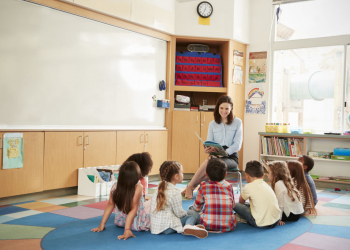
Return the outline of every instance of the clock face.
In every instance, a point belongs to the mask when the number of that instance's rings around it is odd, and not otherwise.
[[[213,8],[211,4],[208,2],[204,2],[206,1],[199,3],[197,7],[197,13],[203,18],[207,18],[211,16],[213,12]]]

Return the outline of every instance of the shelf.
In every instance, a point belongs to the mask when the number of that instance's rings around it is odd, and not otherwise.
[[[339,181],[329,180],[324,180],[312,179],[317,182],[322,182],[335,183],[346,184],[350,185],[350,182]]]
[[[316,134],[305,134],[287,133],[274,133],[264,132],[260,132],[257,134],[264,136],[282,137],[305,138],[315,138],[315,139],[319,138],[323,138],[340,139],[350,139],[350,136],[346,135],[334,135]]]
[[[270,157],[279,158],[294,159],[298,159],[299,157],[284,156],[274,155],[259,154],[261,155],[259,156]]]
[[[227,93],[227,88],[225,87],[200,87],[182,86],[175,86],[174,89],[176,91],[180,91],[197,92],[210,92],[223,93]]]
[[[345,163],[349,164],[350,162],[350,161],[342,160],[322,159],[324,158],[311,158],[315,161],[319,161],[323,162],[321,161],[330,162]],[[260,156],[267,157],[279,158],[294,159],[298,159],[299,157],[284,156],[272,155],[260,154]]]

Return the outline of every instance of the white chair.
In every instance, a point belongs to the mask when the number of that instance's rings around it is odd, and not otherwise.
[[[228,174],[237,174],[238,179],[237,186],[237,192],[238,194],[238,189],[239,187],[239,192],[241,195],[242,191],[242,177],[240,172],[239,169],[235,170],[229,170],[228,168],[227,173]]]

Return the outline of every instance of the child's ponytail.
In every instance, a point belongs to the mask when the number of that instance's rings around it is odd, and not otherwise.
[[[132,204],[133,198],[135,193],[136,185],[141,177],[141,171],[137,163],[133,161],[126,161],[121,165],[119,172],[117,187],[113,195],[113,200],[119,210],[127,215],[132,209]]]
[[[161,182],[158,187],[157,202],[156,210],[157,212],[164,209],[164,208],[166,204],[166,199],[165,192],[167,183],[165,182],[170,182],[175,174],[178,174],[180,170],[180,165],[178,162],[174,161],[165,161],[161,166],[159,171],[160,171]]]

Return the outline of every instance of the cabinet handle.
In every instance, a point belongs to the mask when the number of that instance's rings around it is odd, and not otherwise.
[[[147,135],[146,133],[146,139],[145,143],[148,143],[149,137],[148,133]]]
[[[78,144],[78,146],[83,145],[83,136],[79,136],[79,137],[81,140],[80,139],[80,144]]]
[[[89,136],[87,134],[86,138],[87,136],[88,142],[84,145],[89,145]]]
[[[1,143],[0,144],[0,149],[4,148],[2,146],[2,138],[0,138]]]
[[[204,123],[205,121],[205,114],[204,116]]]
[[[141,134],[140,137],[140,143],[144,143],[144,134]]]
[[[197,116],[197,123],[198,121],[198,114]]]

